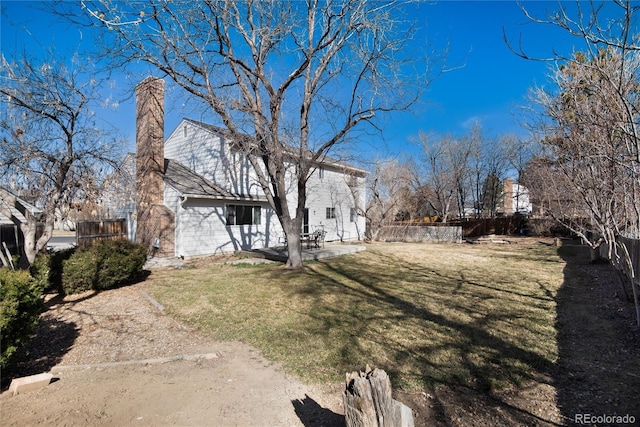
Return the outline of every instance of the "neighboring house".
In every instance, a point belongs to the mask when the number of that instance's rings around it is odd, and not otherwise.
[[[281,225],[257,181],[255,172],[243,152],[227,137],[223,129],[193,120],[183,119],[164,142],[163,129],[164,81],[149,77],[139,84],[137,90],[136,190],[137,200],[137,240],[148,245],[157,256],[195,256],[283,245],[284,235]],[[365,218],[357,214],[364,205],[366,171],[331,159],[326,159],[319,163],[307,183],[307,197],[303,233],[323,228],[328,241],[360,239],[364,234]],[[295,202],[295,190],[287,197],[291,203]]]
[[[517,183],[512,178],[507,178],[504,182],[503,197],[500,212],[506,215],[512,215],[516,213],[528,215],[532,213],[533,206],[530,200],[528,189]]]
[[[0,186],[0,249],[4,251],[3,243],[7,245],[9,252],[14,255],[19,255],[21,252],[20,248],[24,243],[24,238],[21,225],[26,224],[27,220],[26,216],[31,215],[38,218],[43,211],[32,204],[17,196],[5,188]]]
[[[99,219],[112,219],[125,218],[127,221],[127,236],[129,240],[136,240],[135,235],[136,224],[135,222],[136,200],[136,166],[135,153],[127,153],[120,165],[113,173],[106,178],[103,184],[99,202]]]

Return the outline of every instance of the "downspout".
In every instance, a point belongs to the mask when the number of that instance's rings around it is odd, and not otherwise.
[[[175,223],[174,238],[175,246],[174,248],[176,256],[183,258],[184,254],[179,252],[183,250],[181,240],[179,239],[180,223],[180,218],[182,209],[186,209],[183,204],[188,200],[188,196],[180,196],[180,203],[179,201],[180,209],[176,210],[175,217]]]

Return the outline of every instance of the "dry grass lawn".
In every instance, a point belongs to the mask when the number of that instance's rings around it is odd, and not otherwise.
[[[556,294],[563,283],[564,261],[557,255],[557,248],[530,241],[511,245],[476,245],[380,244],[368,245],[365,252],[319,262],[309,262],[304,271],[285,271],[277,264],[256,265],[200,264],[177,270],[157,270],[148,278],[149,291],[166,309],[168,313],[197,328],[203,333],[219,340],[239,340],[259,348],[267,358],[283,363],[286,370],[309,382],[319,383],[343,381],[345,372],[363,368],[365,364],[386,369],[395,385],[408,389],[427,389],[441,384],[452,385],[470,384],[485,390],[502,390],[534,380],[542,381],[558,357],[556,330]]]

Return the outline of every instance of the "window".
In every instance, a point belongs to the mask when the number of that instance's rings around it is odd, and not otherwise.
[[[320,179],[323,179],[324,177],[324,172],[325,172],[323,167],[319,167],[318,170],[318,175]]]
[[[355,208],[351,208],[350,211],[350,222],[354,223],[358,221],[358,216],[357,209]]]
[[[261,210],[260,206],[240,205],[226,205],[227,213],[226,217],[227,221],[227,225],[259,225],[261,222]]]
[[[335,214],[335,207],[327,207],[326,210],[326,219],[335,219],[336,215]]]

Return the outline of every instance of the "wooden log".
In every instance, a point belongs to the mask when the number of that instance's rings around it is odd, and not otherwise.
[[[346,385],[343,397],[345,412],[346,427],[414,427],[412,412],[410,408],[400,402],[395,401],[392,397],[392,389],[390,379],[384,370],[378,369],[370,369],[368,365],[364,372],[354,372],[346,374]]]
[[[0,250],[0,260],[5,268],[10,268],[9,263],[5,258],[1,249]],[[5,243],[3,242],[2,242],[3,244]]]
[[[5,251],[7,258],[8,261],[12,270],[15,270],[15,266],[14,266],[11,254],[6,244],[3,240],[2,245]]]
[[[395,427],[396,423],[395,405],[393,404],[391,384],[388,376],[384,370],[374,369],[367,376],[372,392],[372,396],[377,418],[378,426],[383,427]]]
[[[347,427],[378,427],[377,419],[372,397],[370,384],[366,378],[360,377],[355,377],[350,380],[344,394],[345,419]]]

